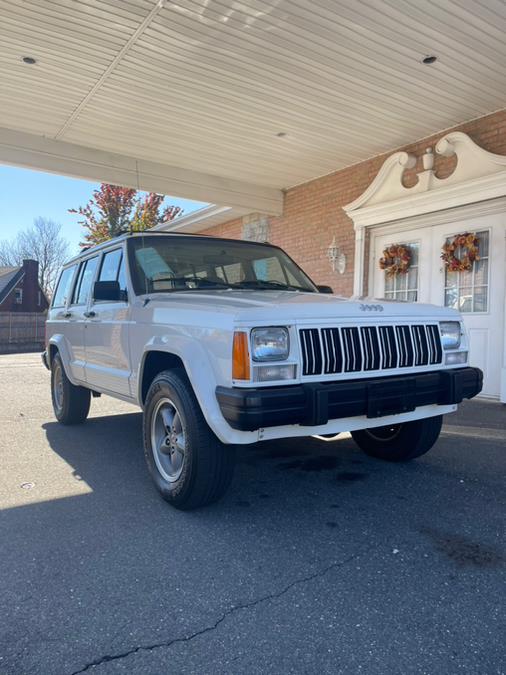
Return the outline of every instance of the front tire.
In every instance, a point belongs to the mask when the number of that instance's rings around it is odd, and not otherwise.
[[[408,461],[421,456],[429,451],[437,440],[440,434],[443,417],[439,416],[411,421],[399,424],[360,430],[351,432],[353,439],[362,450],[368,455],[383,460],[397,462]]]
[[[156,487],[165,500],[180,510],[191,510],[218,501],[225,493],[232,480],[235,461],[235,448],[221,443],[210,429],[202,414],[199,404],[184,371],[174,370],[161,372],[150,386],[146,399],[143,418],[143,435],[146,462]]]
[[[65,425],[72,425],[84,422],[89,412],[91,395],[89,389],[82,387],[73,385],[68,378],[65,372],[60,354],[56,353],[51,364],[51,389],[53,409],[56,419],[61,423]]]

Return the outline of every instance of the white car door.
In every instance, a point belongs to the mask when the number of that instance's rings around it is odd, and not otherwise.
[[[65,313],[65,333],[69,349],[69,364],[74,379],[86,383],[85,364],[85,328],[87,317],[88,305],[92,286],[95,276],[99,257],[96,255],[81,262],[71,300]]]
[[[47,317],[47,336],[62,335],[65,343],[66,354],[71,354],[71,345],[67,328],[71,314],[69,307],[74,279],[79,265],[75,264],[63,270],[59,278],[58,282]]]
[[[107,391],[130,397],[130,387],[129,383],[130,371],[129,340],[130,309],[128,301],[128,290],[125,271],[124,249],[120,246],[105,252],[102,257],[96,281],[118,281],[120,288],[120,296],[118,300],[97,300],[91,295],[86,326],[86,379],[89,386],[100,391]]]

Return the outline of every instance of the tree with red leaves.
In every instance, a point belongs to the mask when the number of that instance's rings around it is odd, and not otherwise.
[[[149,229],[158,224],[169,222],[182,213],[182,209],[174,205],[163,206],[164,196],[156,193],[149,193],[144,196],[138,196],[138,190],[102,183],[85,206],[81,206],[76,209],[69,209],[69,213],[75,213],[81,216],[83,220],[77,221],[87,230],[81,246],[85,247],[106,241],[124,232],[133,231],[143,231]]]

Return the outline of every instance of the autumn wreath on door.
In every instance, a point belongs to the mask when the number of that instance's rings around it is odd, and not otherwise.
[[[395,277],[401,274],[406,274],[409,269],[412,257],[411,251],[409,247],[401,244],[393,244],[384,249],[381,257],[379,261],[379,265],[380,269],[384,270],[388,277]]]
[[[479,260],[479,241],[476,234],[466,232],[457,235],[452,239],[448,239],[442,248],[441,258],[449,271],[454,272],[467,271],[472,269],[474,262]]]

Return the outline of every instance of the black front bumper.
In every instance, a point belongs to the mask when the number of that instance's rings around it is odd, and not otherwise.
[[[232,428],[245,431],[252,431],[262,428],[292,424],[308,426],[325,425],[329,420],[357,416],[372,418],[412,411],[417,407],[432,404],[445,405],[459,403],[464,399],[476,396],[482,389],[483,374],[479,368],[468,367],[407,375],[323,383],[314,383],[264,388],[235,388],[217,387],[216,394],[223,415]]]

